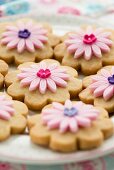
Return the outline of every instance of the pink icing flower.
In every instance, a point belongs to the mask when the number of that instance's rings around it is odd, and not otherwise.
[[[65,41],[65,43],[67,47],[68,52],[72,54],[72,53],[74,54],[74,58],[78,58],[82,56],[87,60],[90,60],[92,56],[93,55],[94,55],[99,58],[103,57],[102,56],[102,52],[109,52],[110,50],[111,45],[112,47],[112,42],[109,38],[110,34],[110,32],[102,32],[104,31],[100,28],[93,30],[92,27],[88,27],[86,31],[85,31],[81,29],[78,30],[77,33],[71,33],[73,34],[69,35],[69,39]]]
[[[106,99],[106,101],[113,97],[114,95],[114,68],[113,66],[111,71],[109,71],[105,69],[101,69],[100,74],[101,75],[96,75],[92,76],[92,82],[89,87],[91,91],[94,95],[96,97],[104,96],[103,97],[105,101]]]
[[[46,4],[50,4],[48,5],[56,3],[56,0],[40,0],[41,3]]]
[[[47,42],[48,39],[46,33],[47,35],[47,31],[45,29],[38,25],[35,25],[31,22],[26,23],[26,24],[22,22],[18,22],[16,26],[8,26],[6,30],[2,35],[1,43],[7,45],[7,48],[10,49],[17,48],[17,51],[20,53],[22,53],[25,49],[29,51],[30,52],[34,52],[35,50],[35,48],[42,49],[44,45],[43,44]]]
[[[0,163],[0,170],[11,170],[11,168],[10,164],[6,163]]]
[[[1,95],[3,96],[0,96],[0,118],[5,120],[9,120],[11,117],[12,116],[14,115],[14,111],[15,111],[13,107],[13,101],[12,100],[8,100],[5,95]]]
[[[57,88],[57,86],[64,87],[68,86],[66,81],[69,80],[69,76],[66,72],[66,70],[59,67],[57,63],[47,65],[46,62],[43,61],[38,64],[34,64],[26,68],[21,68],[21,73],[18,74],[18,77],[21,81],[21,86],[29,86],[29,90],[32,91],[38,89],[41,94],[45,94],[46,90],[49,89],[50,91],[55,93]]]
[[[58,13],[63,14],[67,14],[80,15],[80,11],[77,9],[72,7],[64,6],[62,8],[61,6],[58,10]]]
[[[52,108],[44,109],[42,111],[42,116],[43,124],[46,124],[50,130],[51,129],[59,128],[59,131],[62,133],[67,132],[65,131],[69,130],[74,133],[77,132],[79,127],[87,127],[91,126],[91,123],[92,121],[97,119],[99,113],[100,112],[91,105],[84,104],[83,102],[76,102],[74,105],[70,100],[66,100],[65,105],[59,104],[61,103],[53,102],[52,104]]]

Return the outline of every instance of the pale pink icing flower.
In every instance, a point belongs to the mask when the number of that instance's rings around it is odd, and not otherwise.
[[[65,81],[69,80],[69,76],[66,72],[66,69],[61,68],[55,63],[47,65],[46,62],[43,61],[38,64],[33,64],[30,66],[26,68],[21,68],[21,73],[18,74],[18,77],[21,81],[21,86],[29,86],[29,90],[32,91],[38,89],[41,94],[45,94],[45,93],[48,88],[51,92],[55,93],[57,88],[57,86],[62,87],[64,87],[63,88],[67,86],[67,82]]]
[[[91,105],[84,104],[83,102],[76,102],[75,104],[70,101],[71,100],[66,100],[65,105],[59,104],[61,103],[53,102],[52,104],[52,108],[43,109],[42,112],[42,116],[43,124],[45,124],[47,125],[49,129],[53,129],[58,128],[61,133],[63,133],[69,130],[70,131],[74,133],[78,131],[79,127],[87,127],[91,126],[91,123],[92,121],[97,119],[99,113],[100,112]]]
[[[72,54],[72,53],[74,54],[74,58],[78,58],[82,56],[87,60],[90,60],[93,55],[94,55],[99,58],[103,57],[102,56],[102,52],[109,52],[110,50],[111,45],[112,47],[112,42],[109,37],[111,33],[109,32],[102,32],[104,31],[100,28],[93,30],[92,27],[88,27],[85,31],[81,29],[78,30],[77,33],[73,33],[69,35],[69,39],[66,40],[65,43],[67,47],[68,52]]]
[[[103,97],[105,101],[106,99],[106,101],[113,97],[114,95],[114,68],[113,66],[111,71],[110,71],[106,69],[101,69],[100,73],[101,74],[92,76],[92,82],[89,87],[91,91],[94,95],[96,97],[104,96]]]
[[[67,14],[80,15],[80,11],[77,9],[73,7],[65,6],[63,6],[58,9],[58,13],[63,14]]]
[[[0,119],[8,120],[12,117],[10,116],[13,116],[15,111],[13,107],[13,101],[8,99],[7,99],[5,95],[1,95],[0,98]]]
[[[41,26],[34,24],[30,21],[25,24],[24,22],[18,22],[16,26],[7,26],[6,30],[2,35],[1,43],[7,45],[7,48],[10,49],[17,48],[17,51],[20,53],[22,53],[25,49],[29,51],[30,52],[34,52],[35,50],[35,48],[42,49],[44,47],[44,43],[46,43],[48,39],[46,33],[47,35],[47,31]]]
[[[11,170],[11,167],[9,163],[0,163],[0,170]]]

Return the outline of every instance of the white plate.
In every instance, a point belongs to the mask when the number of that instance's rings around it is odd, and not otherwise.
[[[30,140],[29,136],[25,135],[16,135],[18,136],[13,136],[8,139],[7,141],[0,143],[0,161],[5,161],[18,163],[29,164],[44,164],[42,165],[51,164],[61,164],[65,163],[76,162],[94,159],[95,158],[108,154],[114,151],[114,136],[105,141],[103,145],[100,147],[96,149],[89,151],[80,151],[68,154],[63,154],[51,151],[51,150],[38,146],[34,145]],[[53,26],[54,30],[54,32],[60,35],[65,33],[67,31],[75,30],[75,27],[78,26],[86,24],[95,24],[96,26],[96,22],[94,20],[90,20],[85,18],[73,17],[68,17],[46,16],[40,15],[42,16],[35,16],[37,15],[33,16],[39,20],[41,20],[50,22]],[[105,26],[105,23],[102,23],[103,26]],[[113,122],[114,122],[114,118],[112,117]],[[13,19],[15,18],[9,18],[11,19],[9,20]]]

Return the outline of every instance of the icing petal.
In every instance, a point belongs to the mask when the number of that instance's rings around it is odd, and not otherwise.
[[[66,87],[67,86],[67,82],[65,81],[61,78],[53,76],[51,76],[51,78],[58,86],[62,87]]]
[[[104,69],[101,69],[100,74],[107,78],[111,76],[111,74],[108,70]]]
[[[90,46],[85,46],[85,59],[88,60],[91,58],[92,54],[92,50]]]
[[[111,32],[103,32],[99,34],[101,35],[100,36],[104,38],[109,38],[111,34]]]
[[[46,63],[43,61],[41,61],[40,64],[40,69],[44,69],[44,71],[47,67]]]
[[[61,111],[58,110],[54,108],[49,109],[51,108],[46,108],[48,109],[43,109],[42,112],[44,114],[49,115],[53,114],[51,115],[56,115],[57,113],[58,116],[61,115]]]
[[[81,46],[77,49],[75,53],[74,58],[77,58],[81,56],[84,52],[84,46],[83,45]]]
[[[100,58],[102,57],[101,51],[99,47],[97,45],[93,44],[92,47],[93,52],[95,55],[96,56]]]
[[[17,49],[19,53],[22,53],[25,48],[25,40],[24,39],[20,39],[20,40],[17,46]]]
[[[30,39],[26,39],[25,43],[26,45],[27,50],[31,52],[34,52],[35,51],[34,46]]]
[[[48,69],[52,71],[56,69],[56,71],[59,71],[61,69],[58,69],[58,64],[56,63],[53,64],[48,66]],[[62,68],[61,71],[63,70]]]
[[[81,43],[77,44],[73,44],[71,45],[66,49],[70,52],[68,53],[74,53],[75,52],[78,47],[79,49],[80,44]]]
[[[102,81],[99,81],[95,82],[89,85],[90,90],[94,91],[94,90],[100,86],[102,86],[102,84],[104,84],[104,82]],[[105,83],[107,86],[108,84],[109,83]]]
[[[67,131],[68,127],[68,120],[69,119],[65,118],[61,121],[60,126],[60,132],[63,133]]]
[[[33,80],[30,85],[29,90],[31,91],[36,90],[39,85],[40,81],[40,78],[37,78]]]
[[[61,73],[57,72],[59,73],[55,72],[53,74],[53,71],[51,75],[53,75],[50,77],[58,77],[64,80],[69,80],[69,75],[64,73],[59,72]]]
[[[64,68],[59,68],[57,65],[56,68],[47,67],[53,72],[51,73],[66,73],[67,70]]]
[[[62,111],[64,110],[64,106],[60,103],[56,102],[53,102],[52,104],[54,108]]]
[[[79,126],[84,127],[89,127],[91,125],[91,121],[87,118],[76,116],[75,118],[77,121]]]
[[[110,50],[111,49],[107,46],[109,45],[105,45],[107,44],[101,42],[97,42],[97,47],[98,45],[100,49],[105,52],[109,52]]]
[[[91,77],[92,79],[92,81],[100,81],[101,80],[106,81],[108,79],[104,77],[99,75],[95,75]]]
[[[20,82],[21,86],[25,86],[29,84],[33,81],[35,77],[33,76],[29,77],[27,77],[20,81],[22,82],[21,83]]]
[[[106,88],[103,94],[103,96],[106,101],[110,99],[114,94],[114,87],[110,85],[108,88]]]
[[[1,43],[4,44],[10,43],[9,42],[14,40],[15,39],[15,35],[14,37],[10,36],[11,37],[6,37],[2,39],[1,38]]]
[[[15,26],[7,26],[7,30],[12,30],[10,31],[18,32],[18,28]]]
[[[47,37],[43,35],[39,35],[38,38],[40,41],[46,43],[48,39]]]
[[[96,97],[102,96],[104,91],[109,85],[103,85],[99,86],[99,87],[95,89],[94,94],[95,98]]]
[[[58,127],[61,121],[61,119],[59,118],[54,118],[54,119],[49,121],[48,124],[47,124],[49,129],[54,129]]]
[[[39,90],[41,94],[44,94],[45,93],[47,88],[47,84],[45,79],[41,79],[39,85]]]
[[[65,103],[65,108],[69,108],[70,109],[72,107],[72,103],[68,98]]]
[[[53,115],[46,115],[42,117],[43,124],[47,124],[47,122],[54,119],[56,117]]]
[[[47,81],[47,85],[49,90],[55,93],[56,91],[56,85],[54,81],[53,80],[53,79],[48,78]]]
[[[83,117],[86,117],[92,120],[96,120],[97,114],[92,112],[89,113],[89,112],[85,114],[83,114]]]
[[[7,31],[3,33],[2,34],[3,37],[12,36],[17,36],[17,32],[9,31]]]
[[[8,49],[12,49],[12,48],[16,47],[19,41],[18,37],[17,39],[15,39],[11,41],[7,44]]]
[[[112,66],[111,73],[114,74],[114,66]]]
[[[0,118],[7,120],[9,120],[11,117],[10,113],[9,115],[8,112],[2,110],[1,112],[0,110]]]
[[[100,37],[99,39],[98,37],[98,41],[99,41],[110,46],[112,45],[112,41],[109,39]]]
[[[31,36],[31,41],[35,46],[36,47],[42,49],[44,45],[43,44],[42,42],[35,38],[32,38]]]
[[[98,28],[94,31],[95,35],[98,35],[102,33],[103,31],[103,29],[102,28]]]
[[[72,133],[73,132],[74,133],[78,131],[78,127],[76,119],[71,118],[69,121],[69,127]]]

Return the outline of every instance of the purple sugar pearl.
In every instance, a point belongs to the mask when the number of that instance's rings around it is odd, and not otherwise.
[[[27,39],[30,35],[31,33],[26,29],[22,30],[21,29],[18,33],[18,37],[21,38]]]
[[[64,115],[67,116],[71,117],[77,115],[78,113],[77,109],[73,107],[72,108],[68,109],[70,108],[65,108],[64,111]]]
[[[112,76],[108,77],[108,81],[110,84],[114,84],[114,73]]]

